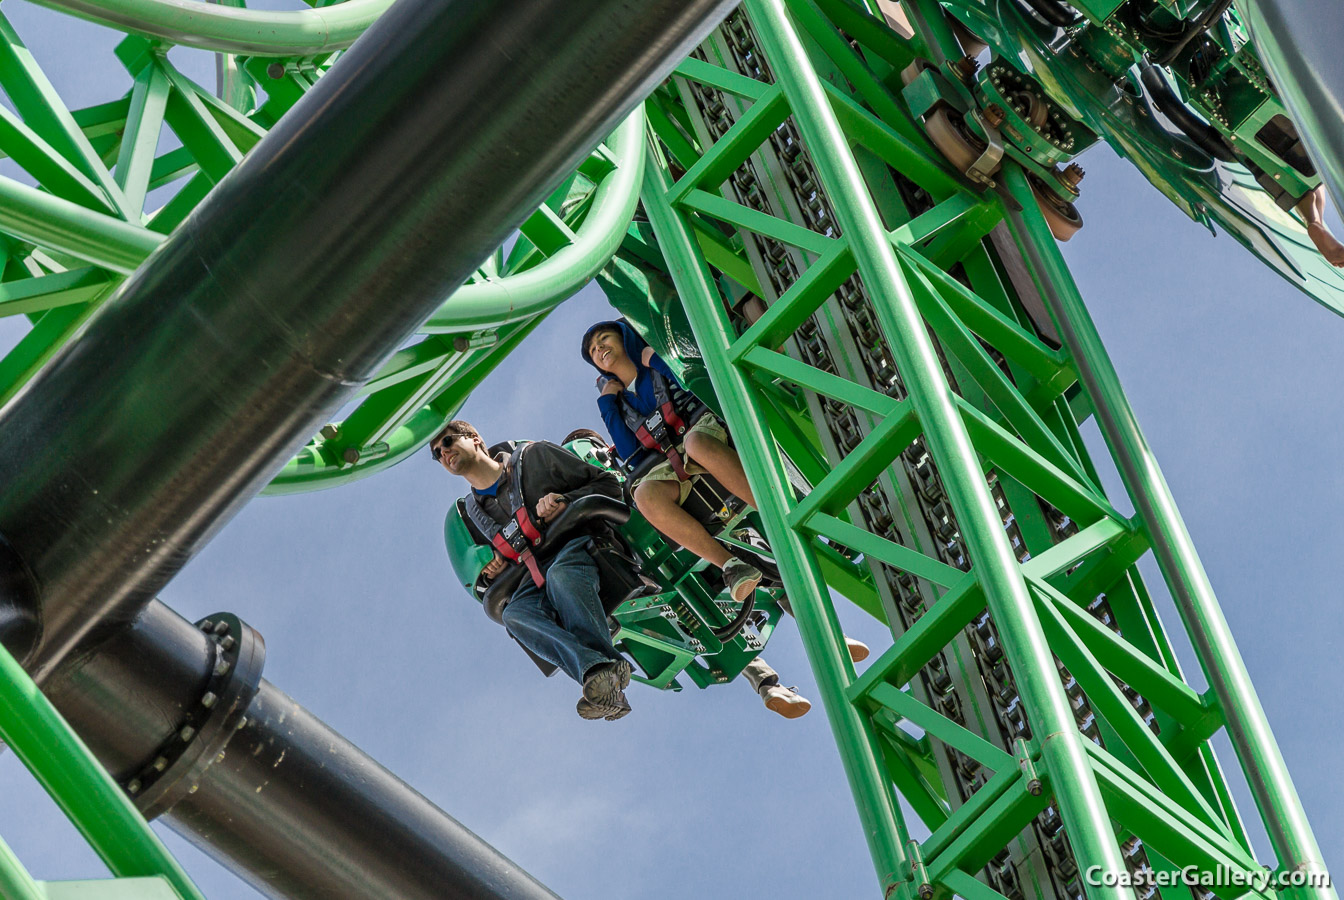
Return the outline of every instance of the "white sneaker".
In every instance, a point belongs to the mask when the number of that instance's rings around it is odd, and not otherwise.
[[[811,708],[811,702],[790,688],[776,684],[763,688],[760,692],[766,707],[772,711],[787,719],[796,719],[806,714]]]

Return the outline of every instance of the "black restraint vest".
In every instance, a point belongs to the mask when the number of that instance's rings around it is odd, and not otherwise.
[[[656,408],[648,417],[634,409],[622,391],[616,395],[623,420],[636,436],[642,446],[665,457],[681,482],[689,479],[679,447],[690,427],[708,408],[688,391],[669,383],[665,376],[654,369],[650,369]]]
[[[522,484],[523,457],[530,445],[524,444],[513,451],[505,465],[505,476],[496,497],[478,495],[475,490],[470,491],[465,499],[465,510],[474,525],[501,556],[509,561],[525,564],[538,588],[545,584],[545,578],[533,553],[533,548],[542,543],[543,533],[531,516],[526,504]]]

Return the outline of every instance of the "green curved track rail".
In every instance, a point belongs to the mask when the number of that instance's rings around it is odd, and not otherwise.
[[[1209,4],[1087,0],[1057,29],[1014,2],[887,0],[749,0],[518,229],[375,376],[345,419],[325,426],[270,484],[269,494],[328,488],[374,474],[413,454],[551,311],[595,277],[648,338],[680,361],[723,411],[740,449],[836,738],[884,897],[996,900],[1131,896],[1130,890],[1084,883],[1084,871],[1172,872],[1182,869],[1324,874],[1324,863],[1206,576],[1042,213],[1077,196],[1063,166],[1088,145],[1105,139],[1193,219],[1229,232],[1293,284],[1336,312],[1344,308],[1344,280],[1312,250],[1291,202],[1320,181],[1297,166],[1273,122],[1279,109],[1233,9],[1165,73],[1184,101],[1241,149],[1233,162],[1210,159],[1160,119],[1138,82],[1138,65],[1167,48],[1145,45],[1145,23],[1171,28]],[[391,2],[354,0],[287,13],[173,0],[41,0],[43,5],[126,33],[115,51],[128,80],[121,99],[71,111],[0,12],[0,84],[14,108],[0,109],[0,152],[22,175],[0,178],[0,315],[26,318],[27,330],[0,363],[0,403],[12,398]],[[197,896],[130,805],[105,796],[111,782],[11,659],[0,657],[0,729],[119,876],[136,878],[143,895]],[[1135,566],[1153,552],[1210,689],[1202,694],[1188,686]],[[845,655],[832,590],[890,626],[891,643],[860,676]],[[1228,737],[1275,854],[1258,861],[1210,741]],[[1243,889],[1146,888],[1143,898],[1336,900],[1329,886],[1250,884]],[[1105,495],[1077,428],[1095,414],[1136,511],[1126,518]],[[218,54],[214,89],[190,81],[168,57],[174,45]],[[0,889],[10,897],[49,896],[0,844]],[[931,126],[943,114],[980,157],[968,166],[948,163]],[[913,842],[896,796],[901,795],[932,836]],[[790,472],[812,486],[797,500]],[[1286,159],[1254,142],[1269,135]]]

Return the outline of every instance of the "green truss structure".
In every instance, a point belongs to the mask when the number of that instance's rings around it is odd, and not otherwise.
[[[356,409],[315,436],[269,486],[272,494],[335,486],[384,470],[421,447],[550,311],[594,278],[656,345],[692,336],[704,359],[679,360],[731,425],[825,705],[885,897],[999,900],[1131,897],[1132,888],[1089,882],[1086,873],[1234,873],[1218,886],[1140,887],[1141,898],[1336,900],[1323,860],[1207,577],[1041,210],[1068,213],[1077,185],[1061,166],[1089,144],[1106,139],[1191,217],[1225,229],[1324,306],[1344,310],[1344,281],[1318,257],[1289,208],[1320,180],[1303,169],[1275,126],[1281,111],[1232,10],[1208,40],[1170,62],[1177,90],[1226,140],[1251,149],[1218,163],[1160,123],[1134,84],[1148,49],[1132,9],[1143,5],[1178,22],[1210,5],[1172,0],[1075,3],[1078,53],[1017,3],[964,0],[880,0],[749,0],[583,164],[365,388]],[[0,152],[22,174],[0,178],[0,316],[26,317],[29,329],[0,362],[0,404],[15,396],[391,1],[349,0],[289,13],[159,0],[42,0],[44,5],[127,32],[115,50],[129,83],[118,101],[68,110],[8,20],[0,13],[0,85],[14,109],[0,108]],[[0,651],[0,737],[23,758],[133,896],[199,896],[134,808],[10,656]],[[1152,551],[1210,689],[1189,686],[1135,564]],[[848,660],[833,604],[850,601],[889,626],[892,642],[860,676]],[[1228,736],[1275,857],[1258,860],[1210,741]],[[1136,514],[1125,517],[1106,496],[1078,430],[1095,415]],[[60,897],[59,885],[39,885],[0,843],[0,894],[23,898]],[[216,54],[219,80],[213,92],[188,79],[168,57],[175,45]],[[957,167],[935,145],[930,119],[946,115],[979,158]],[[714,648],[689,640],[648,683],[663,688]],[[932,834],[913,841],[898,794]],[[966,54],[978,43],[992,54],[983,67]]]
[[[1208,741],[1221,729],[1229,734],[1272,840],[1278,871],[1325,873],[1322,858],[1203,570],[1056,245],[1024,166],[1005,161],[994,193],[972,185],[931,150],[887,77],[924,55],[936,32],[905,42],[848,4],[748,0],[659,101],[657,159],[647,175],[644,201],[749,474],[842,755],[885,895],[974,897],[1129,896],[1130,889],[1081,883],[1086,872],[1240,871],[1247,888],[1194,889],[1196,896],[1274,895],[1249,877],[1261,872]],[[1149,549],[1155,553],[1211,689],[1200,695],[1186,684],[1134,564]],[[831,587],[871,609],[873,592],[894,642],[859,678],[848,661],[832,605]],[[812,491],[794,502],[780,448],[796,463],[803,452],[781,426],[781,395],[806,411],[820,438]],[[1106,499],[1076,426],[1087,413],[1096,414],[1138,514],[1125,517]],[[756,279],[734,282],[698,245],[706,224],[733,234]],[[912,842],[894,797],[899,790],[933,835]],[[763,315],[733,318],[747,291],[764,301]],[[853,561],[849,579],[827,578],[839,555]],[[1334,897],[1330,887],[1285,889],[1287,896]],[[942,15],[936,4],[914,4],[923,25]]]

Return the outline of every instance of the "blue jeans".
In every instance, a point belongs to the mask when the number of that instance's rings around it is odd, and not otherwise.
[[[501,615],[508,632],[535,655],[559,667],[579,684],[592,667],[621,658],[612,643],[606,617],[599,598],[599,572],[585,546],[589,539],[585,535],[567,542],[545,570],[545,585],[539,589],[526,575]]]

